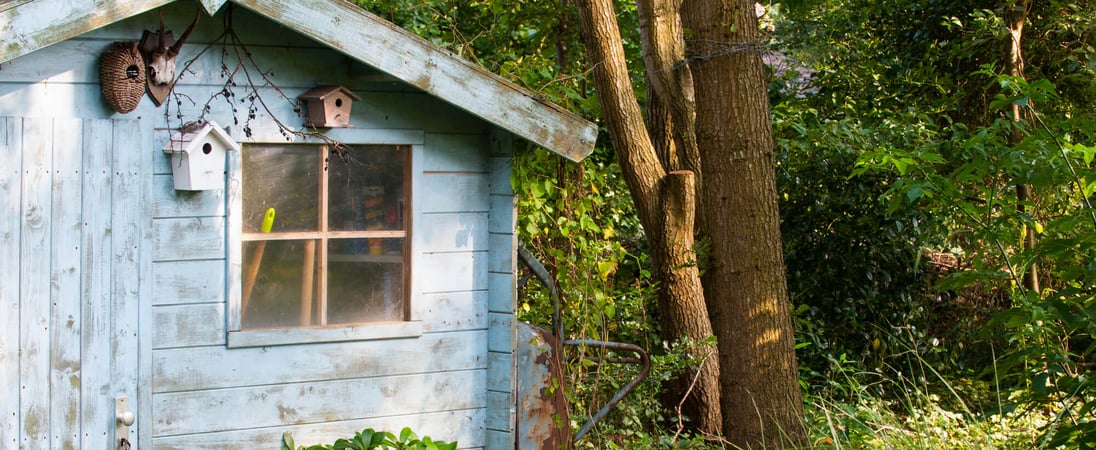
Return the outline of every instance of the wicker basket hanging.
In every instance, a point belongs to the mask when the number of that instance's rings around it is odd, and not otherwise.
[[[126,113],[133,111],[138,105],[145,92],[146,80],[144,62],[135,42],[115,42],[111,48],[101,56],[100,73],[101,92],[107,104],[116,111]]]

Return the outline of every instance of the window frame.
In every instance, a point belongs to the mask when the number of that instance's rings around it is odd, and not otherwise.
[[[262,140],[243,141],[241,152],[227,152],[226,172],[227,176],[226,215],[227,240],[226,250],[227,264],[226,345],[230,348],[403,338],[416,338],[423,334],[422,323],[415,305],[418,290],[416,282],[414,225],[420,218],[417,198],[420,194],[416,188],[422,175],[424,132],[411,130],[379,130],[335,129],[326,134],[328,138],[350,147],[378,145],[408,147],[410,152],[405,169],[405,184],[411,190],[404,202],[408,211],[405,229],[401,233],[404,240],[404,321],[373,322],[252,329],[244,329],[242,325],[243,245],[245,241],[242,220],[242,154],[249,146],[264,145],[327,145],[328,141],[315,138],[299,139],[293,142]]]

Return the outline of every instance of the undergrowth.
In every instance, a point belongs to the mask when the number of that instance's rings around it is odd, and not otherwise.
[[[889,357],[886,364],[868,369],[860,362],[841,357],[831,358],[828,384],[811,384],[804,382],[805,418],[811,449],[1012,449],[1059,448],[1048,441],[1049,432],[1068,408],[1070,401],[1043,403],[1029,402],[1022,388],[1000,388],[995,374],[979,377],[940,371],[918,349],[905,348]],[[653,379],[651,385],[632,396],[587,438],[575,445],[580,449],[737,449],[717,437],[684,433],[674,426],[674,411],[659,410],[658,402],[646,396],[656,384]],[[658,374],[670,368],[663,367],[653,373]],[[804,380],[817,380],[812,376],[804,375]]]

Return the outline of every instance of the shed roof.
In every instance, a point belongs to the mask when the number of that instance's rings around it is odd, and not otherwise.
[[[456,106],[484,120],[574,161],[580,160],[591,153],[597,136],[596,125],[508,81],[344,0],[197,0],[210,15],[230,1],[360,61]],[[16,0],[0,2],[0,64],[39,49],[171,3],[178,0]]]

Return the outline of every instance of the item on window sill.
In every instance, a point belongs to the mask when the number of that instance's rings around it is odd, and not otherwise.
[[[241,317],[246,313],[249,301],[258,273],[265,249],[266,241],[264,240],[258,242],[252,253],[251,265],[244,283],[241,308]],[[261,233],[270,233],[273,226],[275,215],[275,208],[270,208],[264,213],[261,229]]]
[[[392,204],[387,209],[385,217],[385,227],[390,230],[399,229],[399,214],[396,205]],[[385,240],[383,252],[389,255],[397,255],[402,253],[402,244],[400,239],[388,239]]]
[[[315,260],[315,240],[305,240],[302,267],[302,279],[299,315],[300,319],[299,326],[310,326],[312,322],[313,292]]]
[[[353,226],[347,229],[356,230],[365,230],[364,206],[361,195],[361,192],[355,189],[351,193],[351,203],[353,222],[349,225]],[[347,254],[363,254],[367,252],[367,244],[365,239],[361,238],[357,238],[351,240],[347,247]]]
[[[364,211],[363,216],[366,230],[379,230],[384,228],[385,213],[384,202],[384,186],[366,186],[362,188],[363,206]],[[373,255],[379,255],[384,253],[384,239],[370,238],[368,241],[368,254]]]

